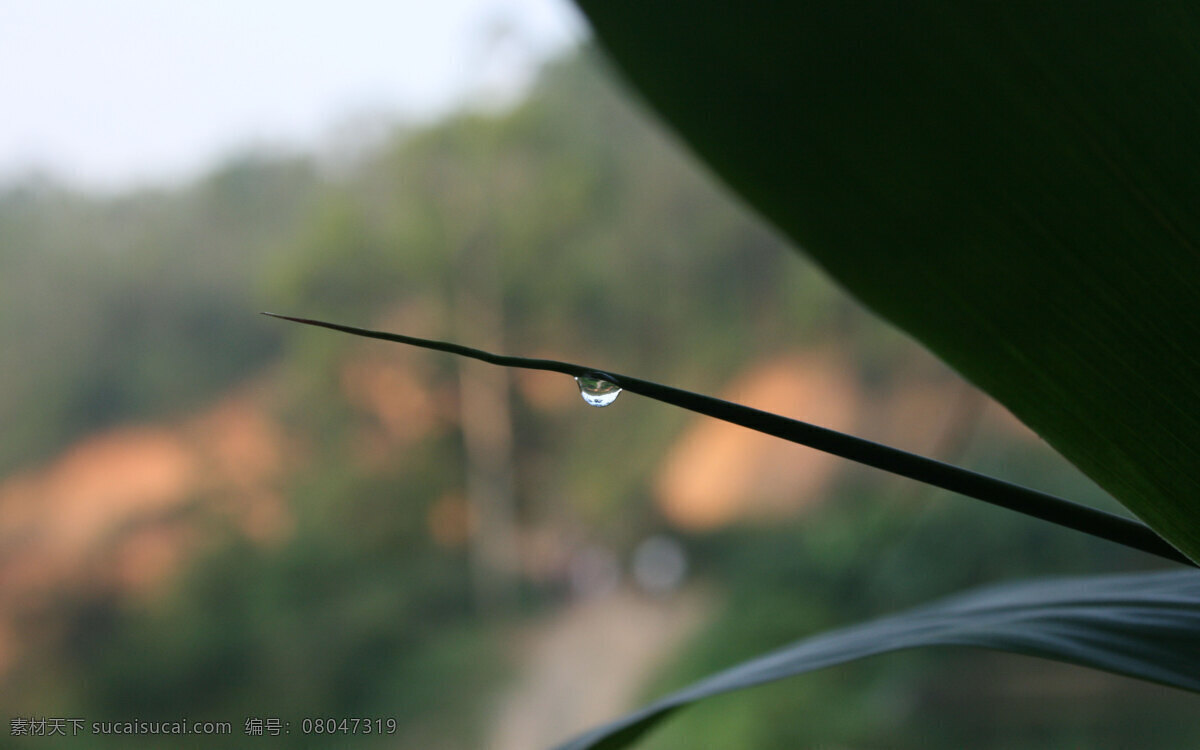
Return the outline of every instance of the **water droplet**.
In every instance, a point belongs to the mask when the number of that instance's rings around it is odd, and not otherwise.
[[[579,387],[582,398],[587,404],[597,407],[604,407],[613,403],[622,391],[620,387],[613,383],[599,378],[587,377],[576,377],[575,379]]]

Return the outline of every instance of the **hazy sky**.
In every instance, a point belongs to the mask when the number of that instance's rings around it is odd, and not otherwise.
[[[0,182],[39,167],[79,186],[121,187],[193,176],[228,153],[258,142],[310,148],[348,118],[384,113],[423,118],[447,109],[477,91],[496,93],[519,84],[533,62],[584,36],[584,23],[567,0],[344,0],[334,3],[285,0],[210,0],[203,2],[156,0],[0,0]]]

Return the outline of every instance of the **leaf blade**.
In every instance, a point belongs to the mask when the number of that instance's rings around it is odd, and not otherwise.
[[[685,14],[672,4],[577,0],[606,49],[648,100],[720,175],[869,307],[904,329],[990,394],[1193,560],[1200,555],[1200,359],[1187,345],[1200,331],[1200,144],[1192,135],[1200,128],[1200,9],[1185,3],[953,3],[930,0],[901,4],[796,3],[741,6],[710,0],[689,4]]]
[[[1198,566],[1143,524],[1029,488],[833,430],[704,395],[626,375],[602,371],[569,362],[502,355],[452,343],[310,319],[264,312],[267,316],[344,333],[455,354],[500,366],[558,372],[578,377],[599,378],[640,395],[857,462],[1083,532],[1186,565]]]
[[[557,750],[613,749],[624,747],[676,711],[705,698],[892,651],[929,646],[967,646],[1042,657],[1125,675],[1200,693],[1200,574],[1192,570],[1161,573],[1054,579],[986,587],[894,615],[811,637],[715,674],[632,713],[561,744]]]

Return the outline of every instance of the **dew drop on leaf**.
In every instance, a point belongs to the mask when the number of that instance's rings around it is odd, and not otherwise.
[[[599,378],[585,377],[576,377],[575,379],[579,387],[582,398],[587,404],[597,407],[604,407],[613,403],[622,391],[620,387],[613,383]]]

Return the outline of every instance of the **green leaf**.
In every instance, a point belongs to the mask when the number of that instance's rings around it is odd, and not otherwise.
[[[911,334],[995,398],[1193,560],[1200,560],[1200,358],[1190,342],[1200,339],[1200,16],[1200,5],[1182,2],[962,2],[850,3],[828,0],[794,3],[578,1],[604,47],[647,99],[721,176],[866,304]]]
[[[992,586],[892,616],[812,637],[726,670],[561,745],[558,750],[612,749],[626,747],[673,712],[708,697],[895,650],[934,645],[978,647],[1054,659],[1200,692],[1200,574],[1194,571],[1058,579]]]
[[[556,372],[615,386],[618,395],[622,389],[799,444],[1071,528],[1177,562],[1196,565],[1142,524],[1041,492],[839,432],[723,400],[621,374],[612,373],[569,362],[501,355],[454,343],[266,312],[266,316],[354,335],[451,353],[501,366]]]

